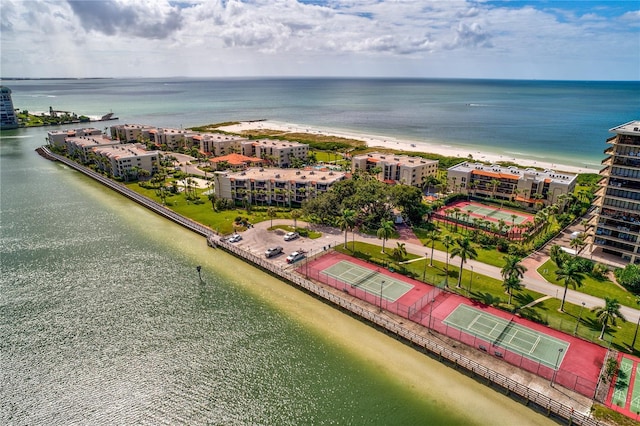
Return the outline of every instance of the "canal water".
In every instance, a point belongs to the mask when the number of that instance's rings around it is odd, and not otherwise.
[[[2,132],[0,147],[0,423],[14,425],[63,424],[141,424],[292,425],[311,424],[396,425],[419,424],[446,425],[540,425],[552,423],[548,418],[494,391],[223,252],[207,248],[204,239],[165,220],[62,165],[42,159],[33,150],[44,142],[46,128]],[[198,280],[196,266],[201,264],[203,283]]]

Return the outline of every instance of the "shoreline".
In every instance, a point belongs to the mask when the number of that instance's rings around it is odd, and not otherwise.
[[[250,130],[267,129],[289,132],[328,135],[364,141],[368,147],[373,148],[378,147],[388,149],[429,153],[450,157],[457,157],[470,161],[478,161],[495,163],[500,162],[512,162],[524,167],[534,167],[552,170],[560,172],[566,172],[578,174],[585,173],[599,174],[599,169],[567,165],[560,162],[554,163],[504,155],[479,150],[472,152],[466,148],[452,145],[414,141],[377,135],[369,135],[351,131],[317,127],[276,121],[266,119],[262,120],[243,121],[239,124],[220,127],[219,130],[237,133]]]

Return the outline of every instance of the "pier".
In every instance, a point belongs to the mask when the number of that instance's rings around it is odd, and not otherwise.
[[[495,360],[491,356],[460,343],[451,341],[419,324],[411,322],[390,312],[380,311],[378,307],[336,289],[310,280],[292,269],[286,269],[259,256],[227,242],[208,227],[177,214],[161,204],[151,200],[104,176],[63,156],[52,153],[46,146],[35,149],[43,157],[53,161],[58,161],[90,177],[117,192],[160,215],[206,238],[207,245],[222,249],[330,304],[372,325],[436,359],[447,366],[458,370],[496,390],[502,392],[523,403],[565,424],[595,426],[604,424],[590,416],[591,401],[586,398],[567,390],[551,387],[547,380],[537,376],[523,380],[520,373],[514,379],[499,360]]]

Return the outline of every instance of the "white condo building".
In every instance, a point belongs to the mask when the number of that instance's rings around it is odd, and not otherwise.
[[[378,180],[394,184],[398,183],[417,187],[421,187],[428,176],[436,176],[439,162],[436,160],[430,160],[419,157],[414,157],[403,155],[386,154],[374,152],[355,156],[352,159],[352,164],[351,169],[353,173],[359,170],[371,171],[376,168],[381,169],[377,176]]]

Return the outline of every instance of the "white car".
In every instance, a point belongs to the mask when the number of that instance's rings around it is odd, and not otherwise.
[[[289,241],[297,239],[299,236],[300,235],[296,232],[287,232],[289,233],[285,234],[284,239],[285,241]]]
[[[297,251],[292,253],[286,258],[286,262],[289,263],[294,263],[297,261],[305,258],[305,254],[302,252]]]
[[[235,234],[229,238],[228,241],[232,243],[238,242],[242,240],[242,236],[239,234]]]

